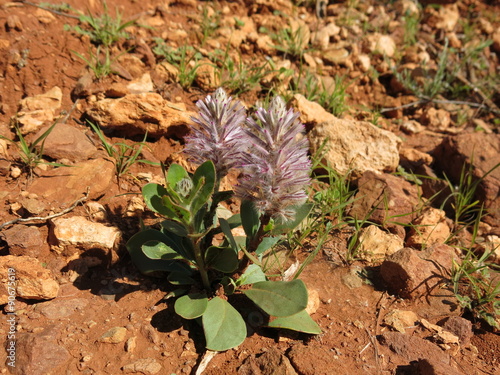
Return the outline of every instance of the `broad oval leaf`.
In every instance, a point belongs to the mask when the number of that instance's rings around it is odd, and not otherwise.
[[[144,253],[148,258],[153,259],[162,259],[166,260],[181,259],[182,257],[173,249],[167,245],[163,242],[156,240],[150,240],[142,244],[141,248]]]
[[[233,249],[229,247],[224,247],[210,246],[206,252],[205,259],[208,266],[212,268],[222,272],[227,273],[233,272],[237,268],[239,263],[237,255]]]
[[[306,285],[299,279],[289,281],[264,281],[253,284],[252,288],[242,292],[269,315],[280,317],[293,315],[306,308],[308,300],[308,295]]]
[[[167,277],[168,282],[174,285],[190,285],[195,284],[195,280],[192,278],[190,273],[184,272],[179,272],[170,272]]]
[[[172,164],[171,164],[167,172],[166,179],[167,182],[172,189],[174,189],[179,182],[184,178],[189,177],[188,173],[181,165],[174,163]]]
[[[184,225],[181,224],[173,221],[168,220],[164,220],[161,224],[162,227],[166,230],[178,236],[182,237],[186,237],[188,233],[188,232]]]
[[[247,268],[243,274],[239,277],[237,281],[237,285],[245,285],[257,283],[262,281],[266,281],[266,276],[262,270],[261,267],[256,264],[252,264],[247,267]]]
[[[275,235],[284,234],[290,232],[296,228],[309,214],[312,209],[313,205],[312,203],[305,203],[304,205],[292,207],[295,212],[295,216],[294,219],[288,222],[277,222],[275,226],[272,231],[272,234]]]
[[[175,312],[182,317],[186,319],[194,319],[198,317],[202,316],[206,309],[208,304],[208,299],[205,293],[192,293],[178,298],[174,305]]]
[[[246,324],[238,311],[226,301],[219,297],[215,297],[208,302],[208,305],[202,317],[202,322],[206,340],[206,348],[215,351],[224,351],[235,347],[239,345],[243,342],[247,335]]]
[[[149,209],[160,214],[164,216],[174,218],[175,214],[170,208],[166,207],[163,203],[163,196],[168,194],[167,190],[161,185],[154,183],[150,183],[145,185],[142,189],[142,194],[144,198],[146,204]]]
[[[188,267],[182,263],[177,261],[149,259],[142,250],[142,245],[147,242],[153,240],[164,241],[168,241],[168,238],[162,233],[153,229],[147,229],[133,235],[126,244],[127,249],[134,263],[140,271],[145,274],[149,274],[158,271],[173,271],[178,269]]]
[[[214,190],[216,178],[216,172],[215,167],[212,161],[206,161],[197,168],[193,175],[193,183],[196,187],[202,181],[202,185],[196,193],[194,197],[192,197],[191,206],[190,210],[193,215],[204,205],[208,202],[212,195]]]
[[[306,333],[311,334],[319,334],[322,332],[320,327],[318,325],[309,315],[305,310],[303,310],[293,315],[282,317],[278,317],[266,325],[269,327],[276,328],[283,328],[287,329]]]
[[[281,238],[280,236],[275,236],[277,237],[264,237],[259,245],[255,251],[255,254],[258,255],[262,254],[262,253],[276,245]]]

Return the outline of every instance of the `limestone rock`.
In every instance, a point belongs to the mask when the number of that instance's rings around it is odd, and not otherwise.
[[[355,175],[359,175],[366,171],[391,172],[395,170],[399,163],[399,154],[398,150],[401,140],[391,132],[378,128],[369,122],[340,119],[333,116],[330,119],[314,126],[309,135],[312,152],[316,152],[326,140],[326,149],[325,158],[329,165],[339,173],[343,175],[351,171]]]
[[[83,132],[76,128],[66,124],[61,123],[55,125],[51,132],[46,138],[44,144],[44,155],[54,159],[67,159],[74,162],[85,161],[97,153],[97,149]],[[35,135],[34,139],[36,139],[44,133],[49,127],[49,126],[43,128]]]
[[[111,343],[115,344],[120,343],[124,341],[127,333],[127,329],[124,327],[113,327],[107,331],[100,337],[99,341],[103,343]]]
[[[411,327],[415,326],[419,319],[418,315],[412,311],[403,311],[398,309],[394,309],[387,314],[384,318],[384,323],[389,326],[402,333],[405,333],[405,329]]]
[[[460,14],[459,11],[458,6],[455,2],[454,4],[447,4],[443,5],[438,8],[428,7],[426,9],[426,23],[431,27],[444,30],[445,31],[450,32],[454,30],[460,18]]]
[[[125,365],[122,369],[124,373],[138,373],[146,375],[153,375],[159,372],[162,368],[161,364],[156,361],[155,359],[151,358],[146,358],[144,359],[140,359],[130,364]]]
[[[391,36],[387,35],[383,35],[378,33],[374,33],[367,36],[366,41],[368,50],[372,53],[377,53],[385,56],[390,57],[394,56],[396,49],[396,44],[394,40]]]
[[[471,339],[474,335],[472,328],[472,323],[471,321],[458,316],[452,316],[447,319],[443,326],[444,329],[454,334],[459,338],[461,345],[466,346],[469,344]]]
[[[119,229],[115,227],[110,227],[100,223],[92,222],[83,217],[77,216],[67,218],[65,217],[59,217],[52,220],[53,226],[53,232],[59,246],[68,246],[72,245],[84,249],[96,248],[108,251],[112,251],[115,247],[120,239],[121,233]]]
[[[70,353],[63,347],[57,344],[57,329],[52,326],[48,326],[40,333],[17,333],[16,356],[16,365],[14,374],[46,375],[51,374],[60,374],[65,373],[64,366],[71,358]]]
[[[54,121],[56,111],[61,107],[62,97],[62,92],[60,88],[56,86],[45,93],[31,97],[27,97],[21,100],[19,104],[20,109],[15,118],[19,123],[22,135],[37,131],[41,127],[46,124]]]
[[[405,234],[404,228],[396,223],[409,224],[415,217],[415,211],[420,203],[418,192],[416,187],[409,182],[400,177],[387,174],[379,174],[369,171],[364,173],[358,182],[358,191],[355,196],[354,201],[348,213],[359,220],[363,220],[367,219],[381,225],[404,238]]]
[[[448,280],[452,267],[452,259],[455,257],[453,248],[446,245],[436,245],[426,250],[426,252],[417,251],[410,248],[403,248],[387,258],[382,264],[380,271],[382,277],[391,291],[404,298],[415,298],[419,296],[427,294],[440,284]]]
[[[203,59],[198,62],[200,64],[196,72],[195,82],[201,87],[204,91],[209,92],[215,91],[220,85],[220,77],[217,73],[216,68],[210,60],[206,59]]]
[[[445,110],[441,109],[436,109],[432,107],[426,110],[422,115],[420,119],[420,122],[427,127],[428,130],[435,131],[444,131],[448,129],[451,123],[451,117],[449,112]]]
[[[313,45],[321,50],[327,49],[330,43],[330,37],[340,34],[340,28],[335,23],[331,22],[325,26],[321,28],[316,32],[312,34],[311,40]]]
[[[136,79],[131,82],[126,86],[130,93],[133,94],[138,94],[152,92],[154,91],[154,86],[151,77],[149,73],[144,73],[140,78]]]
[[[71,167],[61,167],[51,170],[35,180],[28,188],[29,192],[60,203],[69,204],[82,197],[89,189],[89,199],[95,199],[103,195],[108,189],[115,175],[115,168],[113,163],[104,159],[95,159],[77,163]]]
[[[451,232],[446,220],[446,216],[445,211],[431,207],[427,207],[423,213],[412,222],[412,227],[409,232],[406,242],[407,246],[417,247],[430,246],[436,244],[444,243],[449,236]]]
[[[332,121],[336,118],[330,113],[325,110],[322,106],[315,102],[307,100],[303,95],[299,94],[295,94],[290,104],[294,109],[300,113],[300,121],[305,124],[311,124],[316,125],[328,121]]]
[[[361,229],[358,241],[357,256],[362,259],[372,263],[377,263],[383,261],[388,256],[403,248],[404,246],[403,240],[398,236],[384,231],[373,225]]]
[[[7,303],[7,281],[9,273],[9,269],[15,270],[15,278],[17,282],[16,289],[16,296],[24,299],[43,300],[53,299],[58,296],[59,286],[51,271],[43,267],[37,259],[26,256],[18,256],[8,255],[0,257],[0,277],[1,283],[0,290],[2,290],[0,297],[0,305]]]
[[[161,95],[154,93],[144,93],[142,94],[130,94],[118,99],[103,99],[95,102],[86,112],[90,119],[102,127],[110,129],[119,130],[122,135],[131,136],[148,132],[149,136],[158,137],[166,135],[170,127],[183,126],[191,122],[190,117],[196,114],[193,112],[187,111],[184,104],[180,103],[172,103],[162,98]]]

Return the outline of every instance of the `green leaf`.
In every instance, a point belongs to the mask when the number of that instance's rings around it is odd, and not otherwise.
[[[177,261],[158,259],[151,259],[146,256],[142,250],[142,245],[147,242],[153,240],[164,242],[168,242],[170,240],[162,233],[153,229],[147,229],[137,233],[129,239],[126,245],[128,251],[134,263],[142,273],[147,274],[158,271],[172,271],[190,269],[187,265]]]
[[[279,317],[293,315],[306,308],[308,300],[308,295],[306,286],[301,280],[297,279],[292,281],[264,281],[255,283],[251,289],[245,290],[242,292],[258,306],[268,314]]]
[[[231,230],[230,225],[227,220],[220,218],[219,219],[220,227],[222,231],[228,240],[234,252],[238,253],[239,248],[232,234]]]
[[[214,190],[215,185],[216,175],[215,167],[212,161],[207,161],[199,166],[196,170],[192,178],[193,179],[193,183],[196,187],[200,181],[204,180],[204,182],[200,189],[196,193],[196,194],[191,203],[191,212],[193,215],[204,205],[208,202],[212,195]]]
[[[208,304],[208,299],[205,293],[194,293],[185,295],[177,299],[174,305],[175,312],[182,317],[186,319],[194,319],[198,317],[202,316],[206,309]]]
[[[305,203],[304,205],[292,207],[296,211],[294,220],[287,222],[277,222],[275,226],[272,231],[272,234],[275,235],[282,234],[290,232],[296,228],[309,214],[313,207],[313,203]]]
[[[142,194],[144,198],[145,202],[149,209],[162,215],[171,218],[175,218],[175,213],[170,209],[164,206],[163,201],[163,196],[168,194],[167,190],[162,186],[158,184],[154,183],[150,183],[145,185],[142,189]]]
[[[235,347],[241,344],[245,339],[247,334],[246,325],[239,312],[226,301],[218,297],[216,297],[208,302],[207,308],[202,316],[202,322],[206,340],[206,348],[215,351],[224,351]]]
[[[168,210],[174,214],[167,216],[173,219],[179,220],[184,223],[189,223],[191,218],[191,214],[189,210],[184,207],[180,205],[175,203],[169,195],[165,195],[162,199],[162,205]]]
[[[259,214],[252,201],[245,200],[241,202],[240,212],[241,220],[243,228],[247,237],[252,238],[256,235],[260,225]]]
[[[303,310],[293,315],[283,317],[279,317],[268,323],[267,327],[278,328],[283,328],[306,333],[311,334],[319,334],[322,332],[320,327],[318,325],[309,315],[306,311],[307,310]]]
[[[184,225],[181,224],[173,221],[167,220],[166,220],[161,223],[162,227],[166,230],[178,236],[182,237],[186,237],[188,233],[188,232]]]
[[[238,266],[238,257],[232,248],[228,247],[224,247],[210,246],[206,252],[205,259],[208,266],[212,268],[225,273],[229,273],[234,271]]]
[[[141,248],[144,253],[148,258],[153,259],[160,259],[169,260],[178,259],[182,258],[176,251],[164,243],[156,240],[151,240],[142,244]]]
[[[281,239],[281,236],[277,236],[275,237],[264,237],[259,245],[255,251],[255,254],[258,255],[262,254],[262,253],[271,248]]]
[[[187,171],[181,166],[178,164],[175,163],[171,164],[168,170],[166,177],[166,181],[171,188],[174,189],[179,182],[184,178],[189,177],[189,175]]]
[[[266,276],[262,270],[261,267],[256,264],[252,264],[247,267],[247,268],[243,274],[241,275],[237,281],[237,285],[245,285],[257,283],[262,281],[266,281]]]
[[[173,285],[190,285],[195,284],[195,280],[194,279],[190,277],[191,273],[181,272],[170,272],[167,277],[167,280]]]

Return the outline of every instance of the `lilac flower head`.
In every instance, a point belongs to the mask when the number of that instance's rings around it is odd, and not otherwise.
[[[301,136],[304,130],[303,124],[298,120],[299,114],[286,109],[285,103],[281,97],[277,96],[271,102],[268,109],[259,108],[255,113],[259,123],[250,118],[246,120],[245,141],[249,148],[242,159],[243,174],[235,190],[237,195],[242,199],[252,200],[261,213],[286,221],[293,218],[294,212],[291,207],[306,202],[307,195],[304,189],[310,182],[309,176],[311,164],[307,154],[308,150],[308,143],[307,138]]]
[[[191,119],[200,127],[192,129],[192,133],[186,140],[186,144],[185,153],[189,155],[192,161],[200,164],[210,159],[214,163],[219,179],[226,175],[230,168],[235,166],[242,151],[242,144],[241,139],[243,135],[243,130],[241,126],[245,119],[246,111],[239,101],[233,101],[222,88],[218,88],[215,92],[213,96],[208,95],[204,101],[200,100],[195,104],[199,109],[199,116]]]

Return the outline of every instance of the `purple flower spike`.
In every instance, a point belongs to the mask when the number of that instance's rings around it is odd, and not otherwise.
[[[304,125],[298,120],[299,114],[286,109],[285,103],[281,97],[277,96],[272,101],[268,110],[260,108],[255,112],[260,124],[249,117],[246,122],[249,128],[245,130],[249,150],[244,155],[240,166],[243,170],[243,174],[235,191],[240,198],[253,201],[259,211],[268,216],[286,221],[294,219],[294,211],[291,206],[303,204],[307,199],[307,195],[304,189],[310,182],[311,163],[308,157],[308,139],[302,136]]]
[[[196,104],[200,111],[198,117],[192,117],[192,120],[200,127],[192,129],[192,133],[187,139],[185,153],[190,156],[192,161],[200,164],[210,159],[214,163],[219,179],[223,177],[228,173],[229,169],[236,165],[242,152],[243,144],[241,141],[244,133],[241,124],[245,121],[246,111],[239,101],[233,101],[222,88],[218,88],[215,92],[213,96],[208,95],[204,101],[199,100]]]

